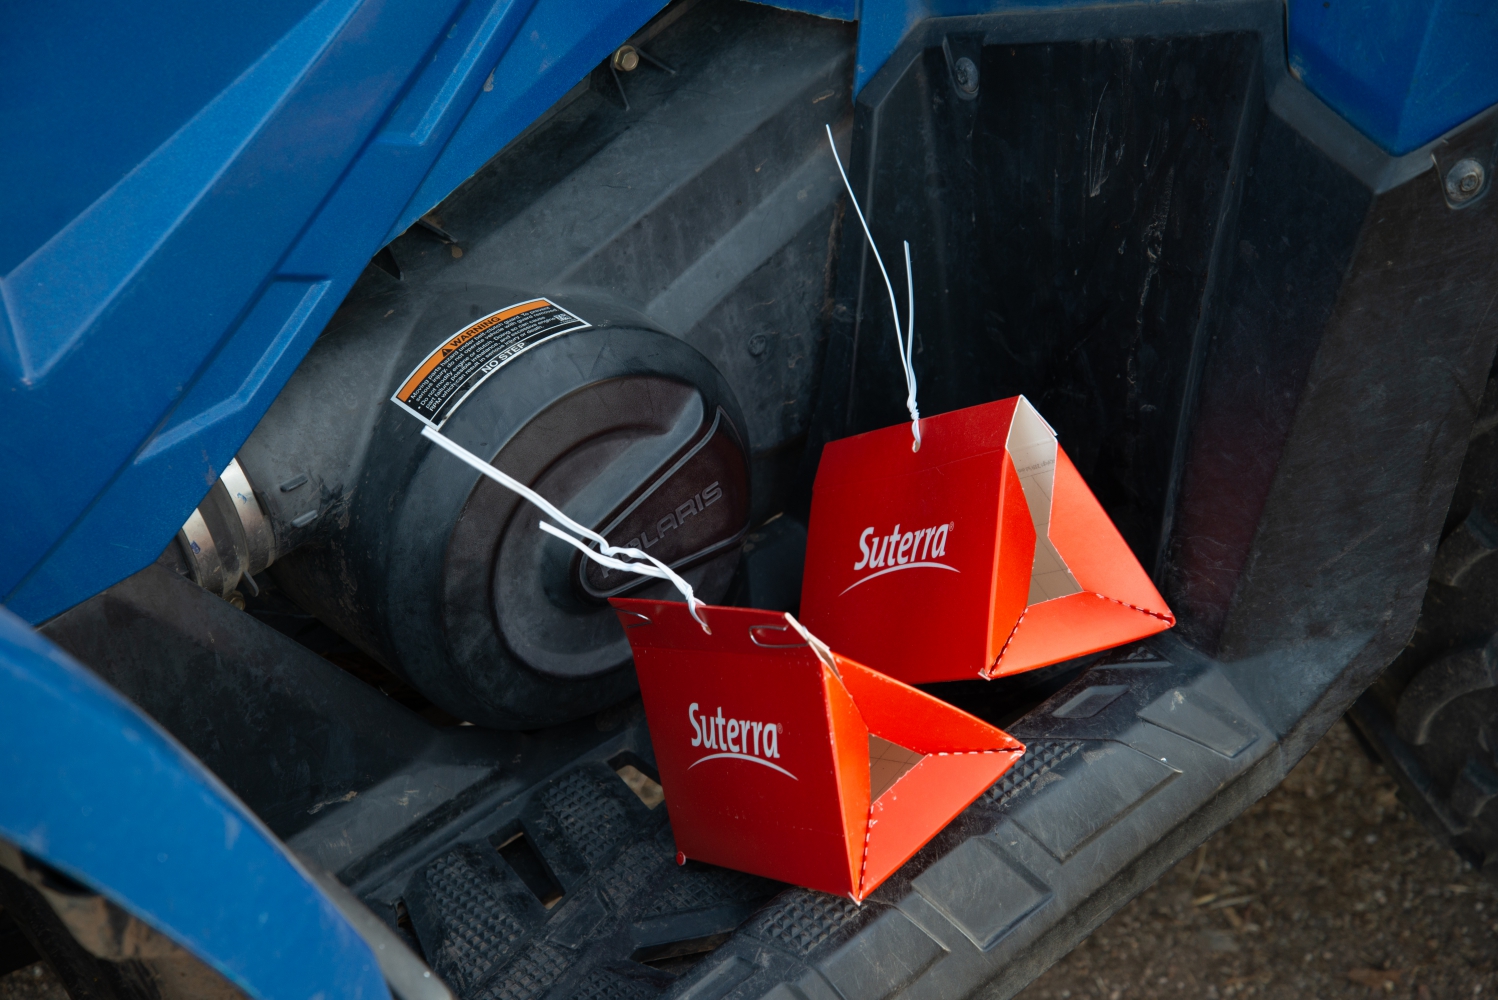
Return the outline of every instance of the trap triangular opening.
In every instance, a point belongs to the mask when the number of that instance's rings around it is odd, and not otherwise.
[[[1050,540],[1049,534],[1056,463],[1057,443],[1054,432],[1024,396],[1016,404],[1007,441],[1007,447],[1020,480],[1035,530],[1036,542],[1027,604],[1032,605],[1083,591]]]
[[[876,801],[903,776],[923,759],[924,755],[870,733],[868,738],[869,746],[870,802]]]

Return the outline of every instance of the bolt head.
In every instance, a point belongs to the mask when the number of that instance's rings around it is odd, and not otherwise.
[[[1453,204],[1462,204],[1475,198],[1483,189],[1486,178],[1485,170],[1482,164],[1475,159],[1467,158],[1459,161],[1448,171],[1445,181],[1447,198]]]
[[[639,67],[640,61],[639,52],[633,47],[625,44],[617,50],[612,58],[615,69],[629,73]]]
[[[971,58],[964,56],[956,60],[953,67],[955,81],[959,89],[965,94],[971,95],[977,93],[979,82],[979,76],[978,67]]]
[[[749,338],[747,345],[747,349],[749,354],[754,357],[760,357],[765,353],[769,345],[768,339],[763,333],[756,333]]]

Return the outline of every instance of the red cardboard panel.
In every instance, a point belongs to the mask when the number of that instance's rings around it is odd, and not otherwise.
[[[1142,613],[1170,620],[1170,614],[1162,598],[1085,483],[1064,451],[1058,449],[1051,540],[1068,564],[1083,590],[1101,592],[1118,601],[1143,609]],[[1169,627],[1162,622],[1156,631]]]
[[[1050,539],[1083,592],[1031,605],[1014,630],[1014,635],[985,676],[994,677],[1022,672],[1145,637],[1170,627],[1175,620],[1159,594],[1063,450],[1057,448]]]
[[[1027,503],[1023,502],[1024,492],[1011,456],[1006,451],[1002,458],[1004,484],[998,498],[999,517],[988,615],[988,630],[982,660],[987,664],[995,663],[1012,637],[1014,627],[1029,602],[1031,570],[1035,560],[1037,536]]]
[[[678,850],[687,856],[707,860],[727,857],[737,869],[844,894],[849,890],[851,865],[832,742],[828,736],[827,711],[821,664],[805,645],[763,650],[750,639],[748,626],[778,623],[765,613],[713,607],[707,614],[715,632],[707,637],[679,604],[617,600],[616,605],[648,616],[657,626],[630,615],[620,615],[632,643],[662,784],[668,794]],[[784,641],[777,635],[766,632],[765,641]],[[747,749],[743,737],[744,722],[749,723]],[[745,852],[744,844],[759,844],[759,850]],[[637,641],[647,631],[650,642]]]
[[[1001,751],[978,751],[926,757],[876,801],[870,812],[867,843],[859,898],[873,890],[919,850],[927,841],[1003,775],[1018,755]]]
[[[1089,592],[1067,596],[1032,607],[1016,630],[1012,641],[1002,654],[995,670],[985,673],[985,677],[1005,676],[1026,671],[1064,659],[1110,648],[1124,641],[1140,638],[1168,627],[1166,623],[1113,600]],[[1066,655],[1056,655],[1063,648]]]
[[[769,612],[709,606],[700,610],[713,632],[705,635],[681,603],[614,599],[633,649],[652,740],[680,854],[860,900],[994,781],[1023,753],[1023,746],[1007,734],[932,697],[834,653],[825,661],[791,626],[787,616]],[[873,803],[870,745],[879,743],[881,782],[909,766]]]
[[[832,672],[821,663],[827,717],[836,763],[836,778],[842,813],[846,867],[845,884],[855,887],[859,884],[863,852],[862,833],[866,832],[871,798],[870,774],[869,731],[854,700]]]
[[[817,489],[853,486],[905,475],[927,473],[955,462],[1005,451],[1012,414],[1021,397],[1012,397],[983,406],[966,408],[922,420],[923,442],[920,451],[911,452],[909,424],[868,432],[833,442],[820,459],[816,482]],[[935,437],[928,434],[933,421],[940,421]]]
[[[1035,534],[1011,460],[1000,450],[897,475],[818,490],[815,497],[803,588],[803,614],[817,635],[855,659],[900,662],[900,678],[911,683],[951,679],[956,668],[971,676],[997,656],[1026,602],[1029,569],[1034,557]],[[817,533],[819,524],[843,523],[832,542]],[[929,434],[921,452],[936,451],[945,437]],[[978,624],[973,628],[930,627],[954,619]],[[859,518],[866,509],[881,513]]]
[[[824,450],[814,490],[802,599],[802,616],[810,628],[839,652],[911,684],[1017,673],[1138,639],[1173,625],[1173,616],[1039,414],[1022,396],[922,419],[923,445],[913,454],[906,424],[829,443]]]
[[[922,754],[951,753],[1000,749],[1023,749],[1019,742],[996,728],[928,694],[835,653],[842,674],[841,681],[854,699],[870,731],[892,742]]]

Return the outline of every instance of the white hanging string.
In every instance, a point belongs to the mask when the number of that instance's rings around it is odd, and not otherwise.
[[[897,302],[889,275],[837,152],[830,125],[826,125],[827,135],[839,172],[884,280],[890,300],[899,356],[903,369],[907,390],[906,406],[911,417],[913,438],[912,451],[919,451],[921,446],[920,419],[916,396],[917,386],[912,361],[914,316],[913,283],[909,243],[904,241],[904,253],[907,276],[908,319],[903,336]]]
[[[600,534],[574,521],[542,496],[427,425],[421,430],[423,436],[495,482],[516,493],[536,506],[571,532],[599,545],[599,551],[590,547],[576,537],[543,520],[538,524],[541,530],[577,548],[586,558],[608,568],[670,581],[685,598],[691,615],[707,634],[712,632],[697,610],[705,605],[695,594],[690,584],[658,559],[637,548],[613,546]],[[644,562],[627,562],[615,557],[621,555]]]
[[[821,661],[837,676],[841,679],[841,675],[830,647],[824,642],[815,636],[790,613],[786,612],[784,616],[789,625],[802,636]]]

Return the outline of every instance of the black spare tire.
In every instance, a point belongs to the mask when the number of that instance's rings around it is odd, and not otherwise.
[[[419,319],[400,334],[361,335],[346,324],[313,354],[389,351],[399,360],[382,365],[379,384],[341,388],[328,373],[351,367],[315,362],[300,369],[322,385],[282,395],[296,415],[271,413],[255,438],[280,438],[241,453],[250,476],[273,506],[281,499],[263,485],[294,471],[261,469],[260,460],[297,453],[286,438],[316,433],[306,425],[342,391],[367,397],[375,411],[366,446],[334,484],[323,475],[320,523],[270,570],[286,594],[417,687],[440,708],[480,725],[526,729],[576,718],[617,702],[636,689],[628,645],[606,599],[614,595],[672,596],[670,583],[598,567],[563,542],[538,530],[542,512],[422,437],[422,422],[388,398],[428,352],[478,317],[517,301],[514,291],[467,287],[434,297]],[[473,388],[442,425],[442,433],[539,492],[575,520],[599,531],[614,544],[634,544],[677,569],[707,601],[723,597],[735,570],[750,513],[749,470],[739,405],[719,372],[696,349],[666,334],[575,308],[592,326],[545,339],[504,363]],[[292,508],[270,513],[286,535]],[[322,467],[334,468],[339,456],[323,456]]]

